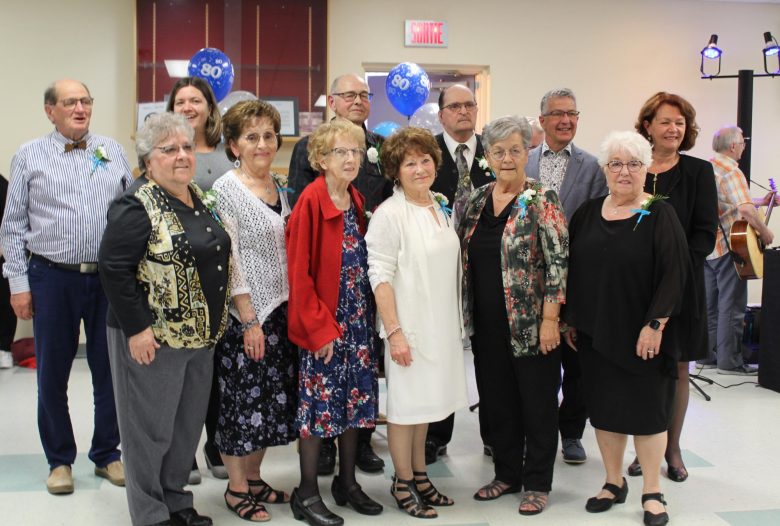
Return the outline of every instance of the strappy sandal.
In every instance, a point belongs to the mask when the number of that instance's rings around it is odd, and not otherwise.
[[[266,509],[263,505],[258,503],[254,498],[251,493],[238,492],[230,490],[228,486],[224,495],[225,501],[227,508],[233,512],[242,519],[253,522],[268,522],[271,518]],[[240,499],[235,505],[231,505],[228,500],[228,495]],[[258,518],[253,517],[259,512],[267,513],[264,517]]]
[[[413,480],[409,480],[399,479],[393,474],[391,490],[391,494],[394,498],[399,508],[411,516],[416,518],[433,519],[439,517],[435,510],[426,504],[418,491]],[[397,493],[407,493],[410,495],[404,498],[399,498]]]
[[[522,495],[519,510],[520,515],[536,515],[544,511],[548,501],[548,492],[532,491],[525,491]],[[523,506],[531,506],[533,509],[523,509]]]
[[[510,494],[520,492],[521,488],[509,485],[502,481],[495,479],[489,483],[481,487],[473,496],[474,499],[478,501],[489,501],[497,499],[505,494]],[[483,492],[484,496],[479,493]]]
[[[454,505],[454,500],[440,493],[431,482],[426,472],[413,472],[415,484],[422,498],[424,503],[430,506],[450,506]],[[420,488],[420,485],[425,485],[429,485],[424,489]]]
[[[261,478],[256,480],[247,480],[248,484],[250,488],[250,492],[257,501],[260,502],[272,504],[277,504],[288,503],[291,498],[282,491],[274,489],[264,481]],[[258,492],[252,491],[252,488],[259,488]],[[274,496],[273,500],[271,500],[271,496]]]

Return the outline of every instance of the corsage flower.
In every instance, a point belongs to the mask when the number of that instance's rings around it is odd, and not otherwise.
[[[201,193],[200,198],[203,204],[209,211],[212,216],[219,224],[224,226],[216,210],[217,202],[218,199],[217,194],[215,191],[211,189]]]
[[[639,214],[636,222],[634,226],[633,230],[635,230],[645,216],[652,214],[649,210],[650,206],[656,202],[668,199],[668,196],[660,194],[655,194],[644,200],[640,205],[640,208],[636,209],[632,209],[631,212]]]
[[[380,155],[381,149],[381,144],[369,147],[366,152],[366,156],[369,162],[376,165],[380,175],[382,174],[381,169]]]
[[[102,165],[111,161],[107,156],[104,145],[99,145],[94,151],[92,157],[93,164],[89,176],[91,177],[95,172],[98,167]]]
[[[486,160],[484,156],[482,157],[477,157],[476,160],[480,169],[484,170],[486,175],[491,177],[495,177],[495,176],[492,171],[487,160]]]
[[[539,200],[538,192],[539,188],[532,186],[519,195],[516,201],[515,207],[520,209],[520,218],[525,219],[527,215],[528,206],[538,204]]]
[[[437,192],[433,192],[434,199],[438,204],[440,208],[445,215],[445,216],[450,217],[452,213],[452,209],[447,206],[449,202],[446,196],[441,193]]]

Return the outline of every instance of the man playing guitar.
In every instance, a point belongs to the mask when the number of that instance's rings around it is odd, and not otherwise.
[[[709,358],[698,363],[705,368],[717,368],[719,374],[740,375],[757,375],[757,369],[744,363],[741,346],[744,318],[747,301],[747,284],[737,273],[726,234],[737,220],[745,220],[755,231],[766,247],[773,241],[773,236],[750,197],[747,182],[737,163],[745,148],[745,141],[741,129],[735,126],[727,126],[718,130],[713,137],[713,150],[717,153],[711,160],[714,168],[717,188],[720,226],[714,251],[705,260],[704,269],[708,308]]]

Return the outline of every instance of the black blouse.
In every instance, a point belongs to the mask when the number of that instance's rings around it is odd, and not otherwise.
[[[130,188],[112,204],[108,212],[108,222],[102,239],[99,256],[101,279],[110,304],[106,325],[116,328],[121,328],[129,338],[151,326],[153,319],[144,290],[136,277],[138,264],[145,255],[151,230],[151,223],[142,203],[133,195],[140,186],[149,181],[143,176],[138,178]],[[228,275],[231,241],[226,231],[190,189],[195,207],[190,208],[161,187],[185,231],[189,246],[193,253],[202,288],[209,310],[210,334],[213,338],[219,329],[228,288]]]
[[[678,311],[687,272],[687,249],[684,234],[672,207],[663,202],[653,204],[648,215],[637,225],[638,214],[623,220],[608,221],[601,216],[602,205],[605,198],[601,197],[587,202],[576,211],[569,226],[570,254],[566,304],[563,313],[565,322],[592,337],[594,348],[619,366],[636,374],[648,374],[654,367],[662,367],[670,374],[674,374],[677,360],[677,347],[664,336],[661,346],[661,360],[643,360],[636,355],[636,344],[641,328],[653,319],[671,316]],[[667,325],[676,323],[673,317]]]

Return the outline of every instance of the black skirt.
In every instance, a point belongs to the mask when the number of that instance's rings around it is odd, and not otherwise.
[[[577,338],[577,349],[580,360],[587,408],[593,428],[616,433],[634,435],[650,435],[663,432],[668,429],[675,392],[676,380],[660,362],[655,374],[638,375],[620,367],[592,346],[592,339],[587,335],[580,332]],[[660,360],[659,356],[653,360]]]

